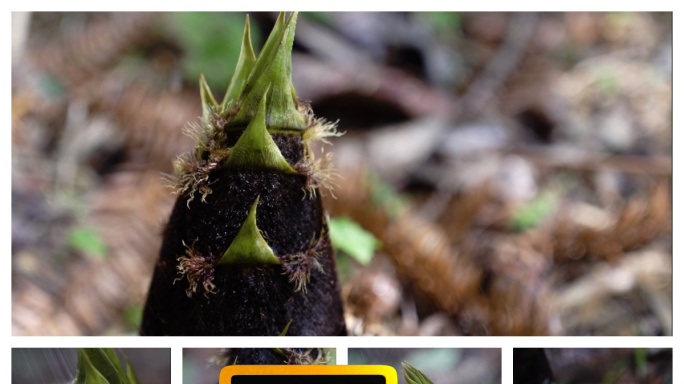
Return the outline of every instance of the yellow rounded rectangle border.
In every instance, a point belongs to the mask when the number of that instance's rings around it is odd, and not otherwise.
[[[331,376],[344,377],[346,383],[352,384],[359,383],[374,383],[397,384],[397,374],[394,368],[389,366],[375,365],[258,365],[234,365],[225,367],[221,370],[219,384],[259,384],[267,382],[267,376],[298,376],[303,380],[303,376]],[[302,382],[295,377],[292,377],[293,382]],[[354,376],[358,376],[358,380],[354,380]],[[375,377],[380,380],[371,380]],[[282,384],[282,379],[277,382]]]

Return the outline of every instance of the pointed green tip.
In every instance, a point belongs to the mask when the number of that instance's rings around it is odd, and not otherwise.
[[[235,102],[243,91],[244,87],[257,59],[252,46],[249,19],[249,14],[246,18],[240,55],[232,78],[221,105],[221,112],[227,112],[232,102]]]
[[[212,112],[218,108],[218,104],[214,97],[206,80],[204,75],[201,73],[199,83],[200,93],[202,105],[203,117],[203,121],[207,122]]]
[[[126,376],[129,380],[129,384],[140,384],[140,381],[130,361],[126,355],[123,355],[124,358],[126,362]]]
[[[280,172],[293,174],[297,173],[285,159],[270,135],[267,130],[265,116],[268,88],[267,92],[263,95],[256,114],[231,150],[229,155],[223,165],[226,168],[231,167],[251,169],[268,169],[275,170]]]
[[[291,79],[291,55],[294,38],[297,17],[297,13],[293,12],[285,21],[285,13],[280,14],[274,27],[256,61],[238,98],[240,108],[230,125],[235,126],[245,125],[250,122],[257,112],[259,104],[267,89],[271,87],[266,113],[266,123],[269,129],[302,130],[306,128],[306,119],[297,109],[298,102]],[[231,95],[236,94],[236,89],[229,89]],[[223,104],[228,105],[230,101],[224,100]]]
[[[257,197],[250,210],[247,217],[234,240],[216,265],[229,264],[280,264],[280,262],[262,236],[257,226],[256,219],[256,213],[259,197]]]
[[[279,355],[283,357],[287,358],[287,355],[279,348],[272,348],[272,352],[273,351]]]
[[[279,336],[286,336],[287,333],[292,322],[292,319],[290,319],[282,331],[280,332]]]

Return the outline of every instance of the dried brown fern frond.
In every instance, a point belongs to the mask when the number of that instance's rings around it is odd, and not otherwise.
[[[103,73],[120,59],[122,53],[142,44],[148,36],[157,14],[146,12],[114,13],[102,20],[94,21],[83,30],[39,48],[35,48],[31,56],[31,61],[44,70],[52,74],[71,87],[76,87],[91,79],[100,77]]]
[[[650,188],[646,196],[638,196],[627,201],[614,215],[613,222],[603,228],[594,228],[580,225],[568,215],[560,220],[552,236],[555,240],[553,247],[554,259],[558,262],[583,260],[606,260],[613,261],[619,259],[624,252],[633,251],[649,243],[656,237],[669,231],[671,224],[671,197],[668,185],[665,181],[661,181]]]
[[[195,95],[184,92],[178,93],[162,92],[151,87],[134,83],[127,81],[116,75],[112,75],[105,78],[95,89],[101,91],[92,95],[95,109],[113,116],[119,121],[127,150],[131,153],[130,157],[146,164],[148,168],[170,173],[170,165],[178,153],[182,153],[192,147],[192,140],[183,133],[178,127],[178,121],[196,121],[202,109]]]
[[[107,256],[104,261],[88,257],[77,257],[70,261],[69,267],[59,279],[27,277],[18,276],[14,277],[12,324],[14,335],[84,335],[119,334],[129,331],[127,325],[111,320],[121,318],[124,311],[143,301],[152,267],[152,261],[160,242],[161,224],[173,201],[159,181],[159,176],[156,171],[144,172],[118,172],[108,180],[107,187],[92,193],[87,197],[92,213],[86,224],[96,229],[107,246]]]
[[[471,254],[456,251],[451,245],[451,241],[443,229],[432,223],[426,221],[412,211],[408,204],[396,211],[388,201],[392,198],[384,198],[381,204],[374,200],[372,188],[368,186],[369,179],[364,172],[357,169],[344,172],[345,183],[336,190],[338,199],[328,199],[334,215],[349,215],[382,241],[384,251],[390,258],[399,276],[405,278],[444,312],[455,317],[466,333],[507,335],[516,334],[548,334],[550,330],[548,314],[543,308],[546,289],[542,284],[533,288],[526,288],[526,274],[513,277],[499,276],[504,267],[485,268],[475,261],[486,248],[484,244],[470,249]],[[495,259],[499,250],[493,250]]]

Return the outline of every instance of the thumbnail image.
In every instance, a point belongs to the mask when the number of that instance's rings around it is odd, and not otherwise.
[[[336,350],[332,348],[225,348],[221,349],[183,348],[183,384],[216,384],[222,367],[231,365],[336,365]]]
[[[400,384],[501,384],[501,349],[476,349],[472,348],[464,349],[438,348],[413,349],[393,348],[349,348],[348,353],[348,364],[353,365],[386,365],[394,367],[397,372]]]
[[[12,384],[30,384],[34,383],[53,384],[89,384],[93,383],[150,384],[171,384],[171,356],[170,349],[130,348],[117,349],[107,348],[79,348],[75,349],[59,348],[12,348]]]
[[[672,350],[667,348],[612,348],[550,348],[546,349],[534,348],[514,348],[513,353],[514,384],[589,384],[600,383],[605,384],[632,383],[655,384],[669,384],[673,383],[672,366]]]

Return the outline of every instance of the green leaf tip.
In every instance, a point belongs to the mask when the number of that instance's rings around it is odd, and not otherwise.
[[[370,263],[376,251],[382,247],[382,242],[371,233],[362,228],[358,223],[347,217],[339,217],[329,221],[330,238],[335,249],[340,250],[352,257],[362,264],[367,265]]]
[[[77,373],[73,383],[78,384],[140,384],[136,377],[131,364],[125,356],[127,366],[125,371],[122,364],[112,348],[79,348],[78,352]]]
[[[278,336],[286,336],[287,333],[292,322],[292,319],[290,319],[284,328],[280,333]]]
[[[202,113],[203,121],[207,122],[214,110],[215,112],[218,107],[218,104],[213,95],[205,78],[201,73],[199,83],[203,115]]]
[[[249,15],[247,15],[246,18],[240,55],[236,67],[221,105],[221,111],[226,112],[230,107],[231,101],[235,101],[239,97],[252,70],[256,61],[256,56],[253,49],[250,30]]]
[[[126,375],[128,379],[130,384],[141,384],[129,359],[124,355],[124,358],[126,362]]]
[[[291,79],[292,65],[291,55],[297,17],[297,12],[292,12],[286,21],[285,13],[280,13],[274,27],[257,59],[254,63],[248,76],[244,76],[247,67],[238,65],[238,69],[241,73],[236,72],[235,85],[231,84],[222,105],[226,108],[231,104],[231,99],[238,94],[239,84],[246,78],[244,85],[235,102],[239,107],[237,113],[228,125],[235,126],[243,126],[249,123],[258,112],[259,105],[263,96],[271,89],[266,108],[266,123],[269,129],[303,130],[307,128],[306,117],[298,111],[298,102]]]
[[[433,384],[433,382],[429,379],[419,370],[414,367],[405,360],[402,364],[403,371],[403,375],[407,383],[408,384]]]
[[[280,260],[275,255],[272,250],[262,236],[256,222],[256,211],[259,198],[258,196],[252,205],[247,217],[234,240],[218,262],[217,265],[230,264],[280,264]]]
[[[266,128],[265,114],[267,99],[266,92],[262,97],[257,114],[247,127],[231,150],[229,155],[223,165],[225,167],[230,167],[252,169],[269,169],[278,171],[284,173],[293,174],[297,173],[289,163],[285,159]]]
[[[292,322],[292,319],[290,319],[278,336],[286,336],[287,333]],[[272,350],[276,353],[286,358],[288,357],[282,349],[278,348],[273,348]]]

